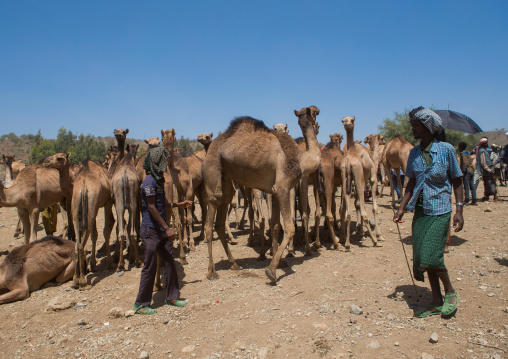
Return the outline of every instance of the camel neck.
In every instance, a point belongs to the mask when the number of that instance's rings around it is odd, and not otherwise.
[[[304,135],[306,146],[306,150],[302,153],[301,162],[301,167],[303,174],[308,174],[316,170],[319,165],[321,158],[321,154],[319,146],[314,129],[312,125],[301,126],[303,137]]]
[[[7,163],[5,166],[5,188],[7,188],[11,187],[14,183],[14,179],[12,175],[12,164],[8,165]]]
[[[347,130],[346,131],[346,148],[349,149],[354,146],[354,137],[353,135],[354,131],[353,129],[349,129]]]

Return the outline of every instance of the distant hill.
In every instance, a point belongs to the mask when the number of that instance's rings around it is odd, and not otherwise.
[[[489,142],[489,144],[496,144],[502,146],[508,144],[508,137],[504,134],[508,131],[504,129],[499,129],[501,130],[489,131],[482,133],[488,138]]]

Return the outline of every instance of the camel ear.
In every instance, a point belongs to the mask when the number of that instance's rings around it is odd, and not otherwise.
[[[145,139],[144,142],[147,144],[149,144],[148,140]]]
[[[164,137],[164,130],[161,129],[161,135],[163,139]]]
[[[66,158],[68,159],[70,157],[71,153],[69,153],[71,152],[67,153]]]
[[[157,140],[159,140],[159,137],[156,137]]]
[[[273,127],[274,131],[276,129],[275,125],[274,123]]]
[[[295,114],[298,118],[298,113],[295,109],[294,112]]]
[[[213,138],[213,133],[212,134],[211,132],[210,137]]]
[[[175,136],[175,131],[173,127],[171,130],[172,135]]]
[[[129,129],[126,129],[125,132],[125,134],[128,134],[129,133]]]
[[[286,131],[288,127],[287,123],[286,122],[285,127]]]

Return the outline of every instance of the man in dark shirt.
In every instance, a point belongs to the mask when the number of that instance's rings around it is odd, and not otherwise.
[[[141,273],[139,291],[133,309],[140,314],[156,314],[156,310],[150,307],[157,266],[157,259],[156,254],[158,253],[164,265],[164,274],[166,297],[166,304],[179,307],[185,306],[187,302],[179,299],[180,294],[177,273],[172,254],[173,248],[173,241],[177,234],[166,224],[166,207],[175,206],[181,208],[189,208],[192,204],[191,200],[173,204],[166,203],[164,188],[164,174],[170,153],[164,147],[157,147],[150,150],[145,159],[143,165],[147,175],[141,186],[142,212],[141,232],[142,244],[145,250],[144,266]]]

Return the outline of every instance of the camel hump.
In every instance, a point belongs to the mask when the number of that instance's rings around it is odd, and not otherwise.
[[[253,132],[253,131],[274,132],[265,125],[263,121],[258,120],[248,116],[241,116],[243,117],[238,117],[232,120],[226,131],[220,136],[224,139],[230,137],[240,129]]]
[[[33,254],[39,255],[45,252],[54,252],[57,247],[70,246],[72,253],[74,248],[74,242],[55,236],[50,235],[31,243],[14,248],[6,257],[4,261],[0,266],[0,268],[8,268],[9,275],[17,275],[22,274],[23,267],[28,257]]]

